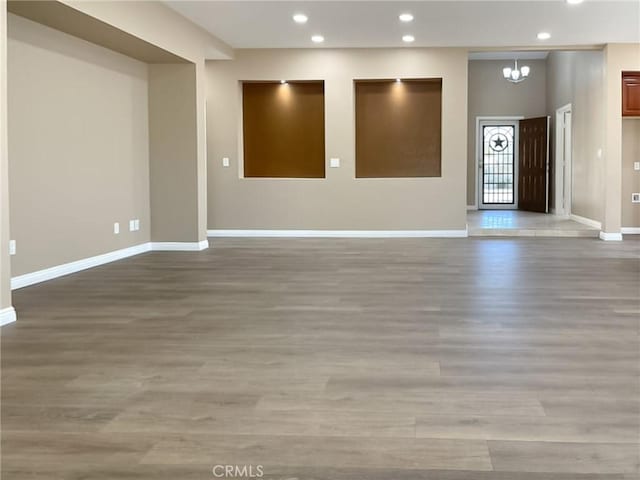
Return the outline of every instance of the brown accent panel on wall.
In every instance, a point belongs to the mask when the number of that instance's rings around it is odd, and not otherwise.
[[[387,177],[441,177],[442,87],[442,79],[408,79],[399,82],[395,80],[359,80],[355,82],[356,118],[356,178]]]
[[[285,84],[278,82],[243,82],[243,131],[244,153],[244,177],[255,177],[325,178],[324,81],[310,81],[308,82],[289,82]]]

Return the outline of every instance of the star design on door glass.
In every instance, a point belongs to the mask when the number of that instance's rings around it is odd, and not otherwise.
[[[506,149],[508,145],[508,139],[504,134],[498,133],[493,135],[489,141],[490,148],[496,152],[501,152]]]

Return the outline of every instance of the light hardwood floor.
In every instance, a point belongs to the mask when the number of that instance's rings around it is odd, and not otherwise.
[[[212,249],[197,253],[150,253],[14,292],[19,321],[2,329],[2,480],[211,479],[216,464],[262,465],[266,479],[334,480],[635,480],[639,477],[640,393],[639,373],[640,241],[630,238],[619,244],[589,239],[250,239],[216,239]]]

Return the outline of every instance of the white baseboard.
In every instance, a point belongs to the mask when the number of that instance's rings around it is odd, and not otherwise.
[[[295,238],[465,238],[469,235],[467,229],[455,230],[265,230],[228,230],[216,229],[207,231],[209,237],[275,237],[280,238],[284,237]]]
[[[153,251],[200,251],[209,247],[208,239],[200,242],[149,242],[131,247],[87,258],[26,274],[17,276],[11,279],[11,287],[13,290],[25,287],[81,271],[122,259],[143,253]]]
[[[600,239],[606,241],[621,241],[623,240],[622,235],[622,233],[610,233],[602,231],[601,231],[599,235]]]
[[[478,209],[477,205],[467,205],[466,209],[468,210],[466,211],[473,211],[478,210]]]
[[[573,214],[570,214],[569,217],[572,220],[576,221],[576,222],[584,224],[591,227],[595,229],[601,229],[602,227],[601,222],[584,217]]]
[[[12,323],[16,321],[16,312],[14,308],[15,307],[6,307],[8,308],[1,309],[0,312],[0,326],[3,326]]]
[[[623,227],[621,228],[621,232],[622,234],[631,235],[640,234],[640,227]]]
[[[151,245],[153,251],[201,251],[209,248],[209,244],[208,239],[200,242],[152,242]]]
[[[150,242],[95,256],[64,264],[34,272],[17,276],[11,279],[11,289],[17,289],[67,275],[129,257],[150,251],[151,247]]]

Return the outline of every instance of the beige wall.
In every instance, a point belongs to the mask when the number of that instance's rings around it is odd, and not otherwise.
[[[603,79],[604,57],[602,51],[568,51],[566,52],[551,52],[547,60],[547,104],[548,113],[554,122],[556,109],[570,103],[572,104],[572,146],[573,150],[572,161],[573,175],[572,202],[572,214],[598,221],[603,221],[603,197],[605,185],[604,172],[604,160],[601,151],[604,145],[604,128]],[[552,127],[552,143],[555,143],[554,135],[555,131]]]
[[[207,78],[205,61],[203,59],[195,63],[196,103],[196,120],[197,164],[197,173],[196,184],[193,188],[197,201],[197,206],[198,210],[197,215],[198,224],[197,235],[197,241],[203,241],[207,239],[208,205],[208,191],[207,166],[208,162],[207,137],[207,114],[206,110],[207,100]]]
[[[183,186],[187,188],[178,194],[184,197],[196,196],[197,202],[197,230],[171,232],[170,236],[163,239],[155,238],[159,241],[173,241],[166,238],[181,238],[190,242],[206,240],[207,203],[206,184],[205,78],[204,58],[227,58],[234,53],[231,48],[201,28],[160,2],[136,1],[119,2],[103,1],[92,2],[69,0],[60,0],[60,2],[82,15],[60,14],[61,9],[50,8],[46,1],[38,3],[38,7],[25,9],[25,13],[45,24],[50,24],[63,31],[72,32],[84,35],[91,41],[101,44],[118,47],[127,52],[137,53],[144,60],[155,64],[162,52],[149,52],[147,48],[155,46],[166,52],[189,60],[195,64],[196,118],[196,133],[195,138],[197,155],[195,159],[197,174],[192,184]],[[145,49],[139,49],[140,45],[121,45],[127,38],[135,38],[140,43],[145,43]],[[112,27],[113,31],[106,28],[100,28],[94,32],[91,27],[96,20]],[[184,212],[188,217],[192,212]]]
[[[143,201],[131,193],[135,184],[148,190],[149,186],[141,178],[140,167],[137,163],[128,166],[131,174],[128,180],[119,182],[114,173],[122,165],[98,164],[97,157],[106,158],[110,152],[120,158],[126,157],[126,152],[144,148],[143,144],[131,139],[144,139],[138,128],[126,130],[126,126],[137,125],[142,129],[144,124],[140,118],[147,110],[136,102],[147,102],[146,90],[142,92],[142,85],[146,80],[146,66],[99,48],[100,54],[96,55],[77,46],[84,45],[87,49],[96,47],[74,39],[77,43],[71,47],[63,41],[47,44],[39,35],[35,35],[37,41],[31,45],[26,39],[12,41],[20,51],[28,52],[28,56],[47,60],[47,69],[35,69],[36,75],[22,83],[23,77],[19,69],[11,70],[17,90],[22,89],[22,99],[28,85],[41,87],[40,82],[47,87],[21,104],[30,106],[37,100],[44,99],[34,110],[39,116],[47,117],[47,107],[55,105],[61,115],[50,115],[51,122],[46,122],[49,128],[36,133],[51,136],[51,145],[23,145],[24,152],[39,150],[48,159],[52,158],[51,152],[44,151],[51,146],[54,153],[59,153],[62,141],[57,132],[63,129],[65,116],[69,117],[81,107],[88,114],[92,107],[104,109],[100,114],[85,117],[96,121],[90,123],[85,121],[81,126],[90,125],[89,133],[95,133],[93,128],[103,127],[104,132],[113,132],[119,128],[113,124],[103,125],[106,121],[105,112],[111,113],[124,107],[123,101],[129,103],[129,112],[120,127],[124,134],[113,138],[106,149],[100,138],[95,144],[100,148],[91,148],[92,154],[85,157],[96,164],[85,162],[80,165],[86,172],[95,176],[100,172],[120,194],[114,201],[110,196],[114,194],[91,184],[85,185],[87,198],[77,195],[70,202],[72,195],[68,192],[50,191],[55,189],[51,184],[62,175],[59,170],[53,171],[51,164],[43,162],[44,156],[31,158],[31,162],[41,162],[44,169],[35,171],[42,176],[52,171],[53,180],[49,183],[42,182],[43,188],[36,190],[38,196],[47,200],[40,203],[44,211],[38,211],[33,207],[32,212],[44,218],[46,212],[56,209],[54,216],[65,211],[58,208],[63,203],[71,204],[71,215],[76,215],[78,211],[93,209],[99,213],[87,217],[79,227],[75,219],[64,218],[61,222],[32,226],[19,218],[14,218],[14,223],[23,223],[23,227],[16,227],[16,234],[10,236],[19,239],[18,253],[24,257],[13,259],[18,268],[13,273],[17,275],[27,270],[48,266],[91,254],[95,251],[112,250],[129,244],[131,240],[121,233],[118,241],[89,241],[80,235],[68,236],[71,231],[86,233],[91,237],[98,230],[102,233],[102,213],[107,211],[107,216],[111,217],[111,209],[118,210],[117,216],[126,215],[126,219],[121,219],[121,231],[127,231],[129,213],[122,213],[121,202],[134,204]],[[192,61],[195,65],[195,106],[197,127],[195,137],[197,157],[195,167],[198,175],[182,194],[186,197],[195,197],[197,204],[197,233],[189,236],[188,241],[198,241],[206,238],[206,183],[205,72],[204,57],[227,58],[233,53],[230,47],[166,6],[158,2],[135,1],[121,2],[94,2],[63,0],[64,4],[86,15],[67,15],[63,18],[47,18],[47,12],[56,15],[60,10],[45,8],[51,6],[45,2],[33,2],[44,10],[30,13],[46,24],[57,25],[61,31],[85,32],[95,43],[117,45],[124,37],[135,38],[138,43],[146,43],[146,49],[156,46],[172,54]],[[6,130],[7,101],[2,89],[0,100],[0,307],[10,306],[10,260],[7,254],[10,235],[9,228],[9,212],[6,144],[1,134]],[[87,90],[93,83],[95,71],[102,68],[106,76],[96,79],[99,86],[106,86],[105,92],[127,94],[119,98],[109,96],[110,103],[105,99],[102,103],[81,105],[74,99],[71,103],[73,108],[67,112],[68,104],[54,105],[59,93],[64,98],[71,95],[70,90],[81,78],[73,77],[69,83],[60,79],[65,73],[58,64],[53,64],[49,61],[55,54],[65,58],[61,64],[72,69],[68,72],[94,72],[87,77]],[[42,246],[20,240],[30,228],[41,238],[51,238],[51,244],[47,245],[54,256],[40,257],[40,253],[26,259],[26,254],[31,248],[42,249]],[[63,160],[69,164],[86,153],[89,138],[83,138],[79,145],[67,144],[75,147],[68,158],[64,155]],[[4,19],[6,14],[6,1],[0,0],[2,15],[0,21],[0,53],[4,53],[6,35]],[[142,220],[142,231],[136,234],[144,240],[149,239],[149,220],[145,220],[144,209],[136,207],[135,211],[143,211],[134,217]],[[100,38],[108,29],[92,32],[90,26],[97,20],[113,27],[114,38]],[[42,93],[54,85],[43,81],[50,74],[64,89],[60,92],[52,92],[49,96]],[[113,200],[111,205],[91,205],[97,192],[104,193],[108,201]],[[34,73],[33,65],[21,58],[17,58],[17,64],[22,64],[22,72]],[[4,56],[0,55],[0,79],[5,85],[6,73]],[[17,171],[17,181],[12,177],[10,183],[20,187],[20,177],[26,173]],[[24,130],[26,110],[16,122]],[[23,186],[14,196],[28,196]],[[87,25],[65,25],[66,22],[83,22]],[[112,235],[112,221],[109,221],[107,232]],[[135,51],[136,45],[126,46],[127,51]],[[128,76],[130,85],[126,87],[123,78]],[[80,175],[80,169],[71,169],[74,175]],[[70,125],[77,126],[77,120],[74,116]],[[78,92],[87,94],[82,85]],[[67,246],[54,251],[63,243]],[[37,140],[39,136],[34,134],[31,139]],[[112,85],[108,80],[118,79]],[[23,163],[11,171],[22,168]],[[70,193],[86,193],[75,190]],[[63,230],[68,233],[58,233],[57,230]],[[193,215],[192,211],[183,214]],[[59,183],[61,189],[65,183]],[[118,37],[117,30],[122,32]],[[13,100],[14,108],[17,100]]]
[[[519,66],[526,65],[531,66],[531,73],[527,80],[519,84],[512,84],[504,79],[502,73],[503,67],[513,66],[514,61],[472,60],[469,64],[468,91],[469,103],[468,109],[467,205],[476,205],[477,176],[476,167],[476,117],[481,116],[513,116],[536,117],[546,115],[546,60],[528,60],[519,62]]]
[[[0,0],[0,310],[11,307],[11,292],[10,283],[11,273],[9,251],[9,193],[8,170],[7,139],[7,42],[7,27],[6,0]]]
[[[622,227],[640,227],[640,204],[631,203],[631,194],[640,192],[640,171],[633,170],[633,162],[640,162],[640,118],[627,118],[622,120]]]
[[[231,47],[160,2],[138,1],[132,0],[128,2],[72,0],[60,0],[65,4],[83,13],[124,31],[166,51],[191,61],[195,64],[196,104],[196,130],[197,154],[196,163],[197,175],[195,183],[183,186],[187,188],[179,194],[185,197],[195,196],[197,200],[197,230],[194,237],[191,231],[173,231],[170,238],[182,238],[190,242],[206,240],[207,218],[207,172],[205,109],[206,98],[205,91],[205,58],[229,58],[234,54]],[[191,212],[184,212],[186,216]]]
[[[164,50],[196,63],[201,61],[205,58],[230,58],[233,54],[232,48],[200,27],[159,1],[135,0],[117,1],[57,0],[62,3],[99,20],[120,29]]]
[[[147,65],[111,51],[22,18],[9,15],[9,132],[11,223],[11,237],[17,241],[17,254],[11,258],[14,276],[146,242],[150,239],[149,198]],[[141,231],[129,232],[129,219],[140,219]],[[120,222],[120,235],[113,234],[113,222]]]
[[[194,64],[149,65],[149,111],[151,199],[151,240],[156,241],[193,241],[198,238],[198,216],[197,193],[195,187],[197,183],[197,138],[196,85],[195,81],[196,69]]]
[[[466,224],[466,193],[467,135],[466,122],[459,120],[467,118],[467,51],[462,49],[365,49],[359,50],[239,50],[234,61],[207,61],[208,99],[208,225],[210,229],[441,229],[464,229]],[[353,78],[443,77],[442,178],[380,179],[355,179],[354,95]],[[341,158],[341,168],[327,168],[326,179],[277,179],[239,178],[241,159],[241,114],[240,80],[276,80],[280,79],[325,80],[326,156]],[[222,168],[221,157],[231,158],[231,168]]]
[[[147,63],[188,63],[186,59],[162,49],[136,36],[117,28],[110,24],[89,15],[60,1],[10,1],[8,5],[9,12],[63,32]]]
[[[621,107],[622,99],[621,76],[623,70],[640,70],[640,44],[608,44],[604,51],[605,74],[604,93],[604,112],[605,152],[604,175],[605,181],[603,227],[603,232],[615,234],[619,233],[622,225],[622,204],[629,201],[623,197],[622,180],[622,124]]]

